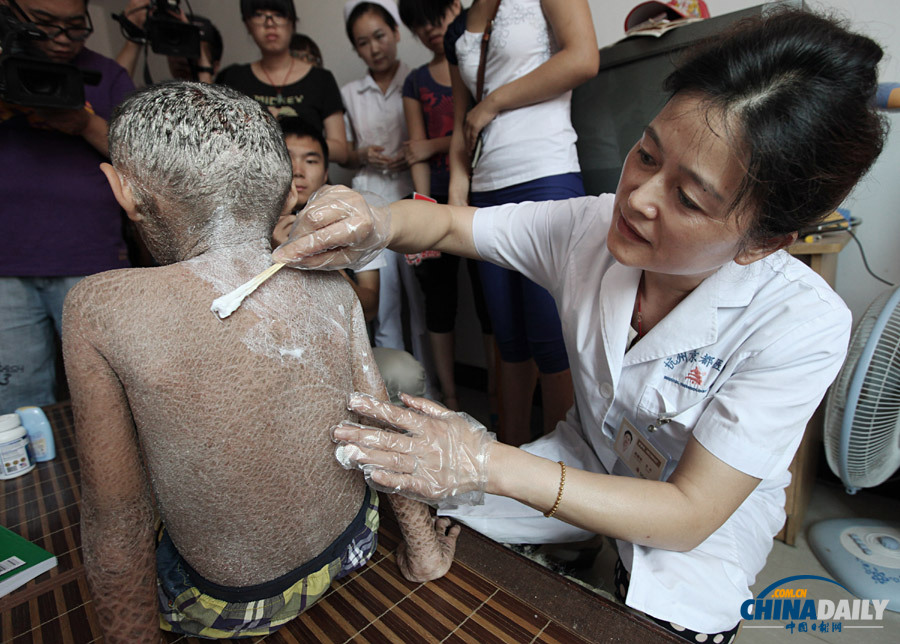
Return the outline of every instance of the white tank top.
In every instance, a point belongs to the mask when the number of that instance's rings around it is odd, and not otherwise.
[[[575,144],[576,136],[570,117],[571,90],[544,102],[502,112],[484,129],[482,155],[472,178],[472,191],[479,192],[493,190],[548,176],[580,171]],[[528,73],[547,61],[559,49],[542,10],[540,0],[502,0],[494,23],[485,69],[484,95]],[[455,44],[461,76],[471,93],[475,95],[482,34],[465,31]]]

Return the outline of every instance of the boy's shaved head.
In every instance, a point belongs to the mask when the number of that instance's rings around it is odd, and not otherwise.
[[[178,235],[180,231],[202,236],[204,231],[214,232],[217,227],[239,224],[244,230],[258,226],[263,236],[267,235],[281,211],[291,184],[291,164],[279,127],[272,117],[252,99],[227,87],[200,83],[172,82],[147,87],[132,94],[115,111],[109,123],[109,150],[112,164],[132,190],[139,213],[145,217],[147,226],[164,226],[170,235]]]

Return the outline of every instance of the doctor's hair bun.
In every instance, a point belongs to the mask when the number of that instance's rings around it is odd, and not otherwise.
[[[883,147],[887,128],[883,117],[876,112],[873,101],[877,88],[877,66],[884,53],[872,39],[852,32],[834,18],[802,10],[780,9],[737,23],[733,29],[690,49],[676,70],[664,82],[669,94],[692,93],[707,97],[709,109],[718,111],[738,129],[735,139],[740,157],[748,159],[747,173],[731,207],[745,206],[756,215],[748,233],[751,240],[760,241],[794,232],[824,217],[838,206],[875,161]]]

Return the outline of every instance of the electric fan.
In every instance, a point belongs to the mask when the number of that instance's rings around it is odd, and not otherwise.
[[[825,415],[824,442],[828,463],[833,472],[840,477],[849,494],[883,483],[900,467],[900,287],[883,293],[869,306],[853,334],[846,361],[828,396]],[[871,599],[889,599],[888,609],[900,613],[900,524],[869,519],[834,519],[817,523],[809,530],[809,543],[814,553],[834,578],[858,597]]]

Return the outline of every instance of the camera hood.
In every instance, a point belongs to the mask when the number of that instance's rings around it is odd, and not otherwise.
[[[32,23],[18,19],[13,12],[13,8],[21,10],[15,4],[0,6],[0,100],[17,105],[46,108],[78,109],[84,106],[84,89],[85,75],[74,65],[51,61],[31,45],[46,38],[45,34]],[[93,77],[99,76],[98,72],[91,72]],[[91,78],[94,85],[99,80]]]

